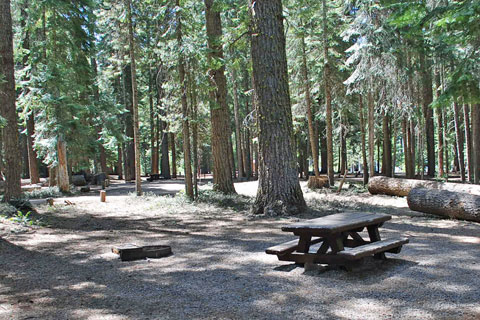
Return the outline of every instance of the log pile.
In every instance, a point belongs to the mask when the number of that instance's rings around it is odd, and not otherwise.
[[[381,176],[371,178],[368,185],[368,189],[371,194],[382,194],[394,196],[407,196],[412,189],[416,188],[420,188],[440,190],[444,190],[452,192],[457,192],[470,194],[480,196],[480,185],[476,185],[455,183],[445,183],[432,181],[408,179],[389,178]]]
[[[480,222],[480,196],[472,194],[444,190],[421,188],[414,188],[409,192],[407,199],[409,207],[411,210],[453,218],[466,220]]]

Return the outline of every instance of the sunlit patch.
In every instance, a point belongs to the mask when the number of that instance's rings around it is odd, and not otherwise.
[[[107,287],[104,285],[94,283],[96,282],[92,282],[86,281],[88,282],[83,282],[72,285],[68,287],[69,289],[74,290],[82,290],[92,288],[100,289],[104,289]]]
[[[467,285],[455,284],[451,284],[447,282],[443,282],[437,280],[437,281],[427,284],[427,287],[430,288],[437,290],[442,290],[447,292],[458,293],[456,294],[462,293],[466,293],[471,291],[474,290],[474,289]],[[475,290],[477,289],[476,287]]]
[[[91,320],[96,320],[100,319],[105,320],[117,320],[128,319],[129,317],[121,315],[116,314],[112,314],[111,311],[103,309],[84,308],[80,309],[72,310],[71,313],[74,316],[71,318],[75,318]]]
[[[336,304],[333,312],[336,316],[340,317],[344,317],[346,319],[375,319],[392,317],[394,313],[391,307],[385,306],[384,302],[378,300],[372,299],[360,298],[362,299],[353,299],[346,301],[342,301]],[[366,315],[370,315],[371,317],[366,317]]]

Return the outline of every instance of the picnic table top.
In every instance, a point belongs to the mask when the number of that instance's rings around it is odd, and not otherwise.
[[[314,219],[298,222],[288,225],[282,227],[282,231],[298,233],[328,233],[328,234],[346,231],[366,226],[380,224],[391,219],[390,215],[374,213],[343,212]]]

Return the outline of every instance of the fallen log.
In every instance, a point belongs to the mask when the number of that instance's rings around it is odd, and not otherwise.
[[[454,192],[443,190],[420,188],[413,188],[408,195],[407,200],[410,209],[416,211],[453,218],[472,221],[480,222],[480,196],[476,195],[458,192]]]
[[[414,188],[425,188],[430,189],[445,190],[453,192],[461,192],[480,196],[480,185],[453,183],[445,183],[425,180],[405,179],[391,178],[380,176],[370,178],[368,186],[368,189],[371,194],[382,194],[394,196],[408,196],[409,192]]]

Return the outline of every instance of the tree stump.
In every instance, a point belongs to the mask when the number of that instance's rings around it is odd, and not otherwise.
[[[327,176],[320,176],[318,177],[314,176],[310,176],[308,179],[307,187],[311,189],[319,189],[330,186],[329,185]]]
[[[409,192],[407,199],[409,207],[411,210],[453,218],[472,221],[480,222],[480,196],[469,194],[444,190],[429,189],[423,188],[414,188]]]
[[[106,191],[102,191],[104,190],[100,191],[100,201],[102,202],[106,202]]]

